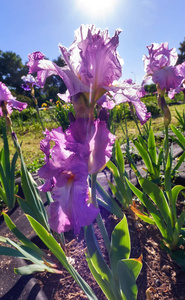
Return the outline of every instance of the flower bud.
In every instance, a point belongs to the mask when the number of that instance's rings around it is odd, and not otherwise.
[[[158,105],[160,109],[162,109],[164,116],[164,126],[167,127],[168,127],[171,121],[171,115],[168,105],[167,105],[164,97],[159,94],[158,95],[157,99],[158,101]]]
[[[164,114],[164,126],[167,127],[168,127],[171,121],[171,114],[168,106],[166,106],[166,108],[165,106],[163,110]]]

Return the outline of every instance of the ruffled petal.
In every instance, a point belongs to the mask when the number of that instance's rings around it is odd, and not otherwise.
[[[110,92],[114,99],[116,105],[122,103],[127,102],[131,102],[134,106],[135,107],[137,116],[140,121],[142,125],[151,117],[151,113],[147,111],[146,105],[140,100],[140,93],[142,90],[141,86],[135,83],[132,83],[132,80],[126,80],[121,83],[121,82],[114,86],[110,87]]]
[[[110,133],[106,126],[105,121],[100,121],[99,119],[95,121],[90,121],[86,119],[80,119],[80,118],[73,122],[70,126],[66,133],[66,140],[67,138],[66,148],[77,153],[83,159],[85,159],[88,164],[88,172],[91,174],[98,172],[106,163],[110,159],[112,152],[112,147],[115,140],[115,136]]]
[[[160,44],[154,43],[149,46],[147,46],[149,54],[148,58],[145,54],[143,57],[145,73],[146,71],[147,75],[151,75],[156,71],[163,68],[164,67],[173,66],[176,64],[178,57],[178,55],[175,48],[169,49],[168,47],[168,43],[162,43]]]
[[[25,103],[18,101],[14,99],[10,99],[12,100],[8,100],[7,103],[15,109],[19,110],[20,111],[21,111],[27,107],[27,103]]]
[[[109,132],[104,121],[97,120],[95,124],[96,128],[96,131],[93,137],[90,141],[90,154],[88,162],[88,169],[90,174],[96,173],[102,169],[109,160],[111,158],[112,152],[112,148],[115,141],[115,136]]]
[[[88,192],[87,177],[87,166],[85,162],[76,154],[72,159],[68,166],[68,170],[58,175],[57,182],[52,192],[52,196],[55,202],[50,204],[50,208],[49,211],[50,215],[49,222],[52,229],[58,232],[64,232],[73,229],[75,234],[81,233],[80,232],[81,227],[86,226],[91,224],[96,217],[100,210],[87,202],[89,198]]]
[[[16,98],[12,95],[10,91],[6,86],[4,83],[0,82],[0,104],[3,101],[7,103],[7,109],[9,114],[11,114],[12,110],[12,108],[14,108],[20,111],[21,111],[27,107],[27,103],[24,103],[16,100]]]
[[[166,91],[169,91],[171,89],[176,89],[181,83],[183,79],[182,76],[180,76],[177,68],[175,67],[165,67],[163,68],[158,70],[153,74],[152,79],[154,83],[159,84],[161,90],[166,89]]]

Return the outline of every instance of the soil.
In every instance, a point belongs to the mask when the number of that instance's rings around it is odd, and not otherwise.
[[[138,219],[133,218],[132,216],[126,213],[131,239],[131,258],[138,258],[142,253],[143,259],[142,258],[143,266],[140,274],[137,280],[138,294],[138,300],[165,299],[181,300],[185,299],[185,273],[180,266],[176,264],[166,252],[160,248],[161,235],[158,229],[154,226],[149,225]],[[64,299],[69,300],[73,299],[78,300],[87,298],[86,296],[66,270],[61,265],[62,274],[42,273],[35,273],[34,275],[20,276],[13,273],[13,268],[22,265],[23,261],[5,256],[1,256],[0,267],[0,300],[59,300]],[[74,236],[72,231],[65,234],[67,254],[70,257],[74,267],[90,286],[99,300],[104,300],[106,298],[89,271],[85,256],[86,246],[82,229],[80,235]],[[30,227],[25,217],[18,206],[9,214],[20,230],[28,237],[42,248],[45,248],[41,242]],[[101,207],[102,217],[110,237],[113,229],[119,220]],[[107,260],[107,254],[100,234],[96,222],[94,222],[95,233],[97,237],[99,245],[106,260]],[[6,227],[2,219],[0,219],[0,235],[12,238],[13,236]],[[177,207],[179,214],[184,208],[184,202],[185,198],[183,192],[178,199]],[[148,292],[148,299],[145,293]]]
[[[170,257],[167,253],[160,248],[161,235],[155,226],[151,226],[139,220],[134,220],[131,216],[127,215],[131,239],[132,250],[131,255],[132,258],[138,258],[142,253],[143,259],[142,258],[143,266],[140,274],[137,280],[138,294],[138,300],[147,300],[146,294],[147,289],[151,297],[147,299],[182,300],[185,299],[185,273]],[[44,292],[49,299],[59,300],[64,299],[74,299],[78,300],[83,299],[88,299],[68,273],[67,271],[63,270],[63,275],[47,274],[36,274],[35,277],[42,287]],[[68,254],[74,261],[74,266],[91,287],[98,299],[102,300],[107,299],[96,283],[88,269],[84,253],[86,249],[83,233],[76,238],[72,235],[66,236],[66,245]],[[103,211],[103,218],[109,233],[110,234],[119,220],[108,213],[109,212]],[[99,231],[95,222],[94,226],[98,241],[105,258],[106,260],[107,256],[103,242],[100,236]]]

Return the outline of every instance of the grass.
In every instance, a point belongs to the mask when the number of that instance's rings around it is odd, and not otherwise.
[[[31,172],[37,169],[42,165],[44,156],[42,151],[40,149],[40,142],[44,137],[42,132],[42,128],[40,124],[33,122],[35,123],[31,124],[26,123],[22,126],[17,127],[13,127],[14,132],[15,131],[19,141],[19,143],[22,143],[22,150],[25,162]],[[172,117],[171,124],[178,125],[178,121],[175,117],[176,114],[175,107],[181,115],[185,109],[185,104],[180,104],[182,105],[178,105],[170,106],[169,108],[171,112]],[[159,132],[163,130],[163,117],[161,116],[156,118],[152,118],[152,126],[154,133]],[[130,140],[138,135],[138,130],[134,121],[127,120],[128,133]],[[125,140],[125,139],[120,123],[116,124],[115,133],[116,136],[122,144]],[[50,130],[57,127],[56,123],[50,122],[45,123],[45,127]],[[9,143],[10,151],[13,155],[15,151],[11,138],[9,136]],[[18,171],[20,167],[20,161],[18,160],[17,167]],[[2,148],[3,144],[2,140],[0,140],[0,149]],[[124,129],[124,122],[122,125]],[[140,126],[140,127],[142,131],[142,126]]]
[[[169,106],[169,107],[171,114],[171,124],[175,125],[176,127],[178,124],[178,120],[174,117],[176,116],[175,107],[181,115],[183,114],[183,110],[185,110],[185,104],[179,104],[181,105],[177,105]],[[161,116],[154,118],[152,118],[152,126],[154,133],[160,132],[163,131],[163,117],[161,114]],[[130,139],[135,138],[138,134],[138,130],[136,125],[134,121],[128,120],[127,121],[128,135]],[[122,142],[126,141],[120,124],[117,124],[115,134],[118,139]],[[122,125],[125,130],[124,122]],[[140,126],[140,127],[142,131],[142,126]]]
[[[36,123],[34,125],[30,125],[26,124],[25,126],[19,127],[13,127],[13,129],[16,133],[18,140],[21,145],[21,147],[24,159],[27,166],[30,171],[33,171],[39,168],[43,162],[43,157],[44,157],[43,153],[40,149],[40,142],[44,137],[42,128],[40,124]],[[12,157],[15,152],[15,149],[11,138],[9,135],[8,139],[9,141],[9,145],[11,156]],[[55,127],[57,127],[55,123],[48,122],[46,127],[50,130]],[[16,171],[17,173],[20,168],[20,161],[18,157]],[[3,146],[3,142],[4,141],[0,140],[0,150]]]

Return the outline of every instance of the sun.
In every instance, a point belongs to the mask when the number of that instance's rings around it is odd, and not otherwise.
[[[119,1],[120,0],[76,0],[76,4],[79,11],[80,11],[87,16],[94,19],[103,17],[103,18],[111,16],[116,8]]]

